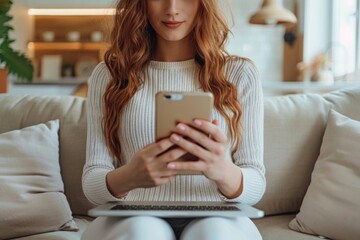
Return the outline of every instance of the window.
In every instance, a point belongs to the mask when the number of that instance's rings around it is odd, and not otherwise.
[[[355,72],[360,71],[359,60],[360,62],[360,56],[359,19],[359,14],[360,0],[333,0],[332,37],[332,41],[329,47],[329,52],[332,62],[332,69],[336,79],[346,79],[347,75]]]

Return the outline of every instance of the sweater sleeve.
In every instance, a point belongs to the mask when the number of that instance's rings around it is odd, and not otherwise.
[[[102,129],[102,122],[104,105],[103,102],[103,96],[107,85],[110,79],[110,75],[105,63],[101,62],[94,70],[88,82],[89,87],[86,105],[87,107],[87,133],[86,156],[86,162],[84,166],[82,178],[82,185],[84,193],[88,200],[94,204],[101,204],[112,201],[118,201],[119,199],[114,197],[108,190],[106,182],[106,175],[115,168],[114,163],[114,159],[109,151],[108,151]]]
[[[237,202],[253,205],[257,203],[264,194],[266,185],[265,173],[265,169],[263,161],[263,153],[264,111],[262,86],[258,76],[258,72],[254,64],[249,60],[243,60],[239,61],[233,62],[230,72],[230,78],[237,88],[238,92],[238,99],[242,108],[241,141],[237,149],[232,157],[235,164],[241,168],[243,177],[243,191],[241,195],[234,199],[228,199],[224,196],[220,196],[226,201]]]

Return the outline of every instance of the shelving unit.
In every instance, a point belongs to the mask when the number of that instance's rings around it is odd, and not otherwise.
[[[46,84],[50,85],[79,84],[78,78],[84,79],[88,78],[92,70],[103,58],[105,52],[108,47],[108,35],[112,27],[112,22],[113,16],[109,15],[95,15],[47,16],[34,16],[34,27],[33,40],[27,44],[29,56],[32,56],[35,69],[35,79],[31,84],[42,85]],[[42,79],[46,75],[42,74],[43,66],[42,66],[44,57],[49,56],[53,57],[56,55],[61,63],[61,72],[60,76],[56,74],[51,79]],[[103,41],[97,42],[91,40],[91,34],[94,32],[103,32]],[[70,41],[66,36],[71,32],[78,32],[81,38],[77,41]],[[43,34],[50,31],[55,35],[53,41],[44,41]],[[25,84],[20,82],[15,82],[15,84]],[[45,69],[50,69],[46,67]],[[85,81],[80,81],[84,83]]]

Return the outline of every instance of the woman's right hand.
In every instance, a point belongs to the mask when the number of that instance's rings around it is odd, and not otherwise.
[[[178,159],[178,158],[187,153],[182,149],[175,145],[167,138],[155,143],[149,144],[139,151],[127,165],[127,166],[133,174],[131,178],[135,188],[147,188],[154,187],[165,184],[171,181],[176,175],[176,171],[167,168],[167,164]]]
[[[187,153],[182,149],[177,147],[167,138],[155,143],[149,144],[139,151],[137,153],[130,162],[121,167],[109,172],[106,177],[106,181],[108,189],[112,195],[118,198],[124,197],[131,190],[138,188],[149,188],[165,184],[171,181],[176,176],[176,170],[167,169],[167,164],[178,159],[178,158]]]

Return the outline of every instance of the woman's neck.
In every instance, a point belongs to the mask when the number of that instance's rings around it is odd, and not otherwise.
[[[158,38],[154,56],[154,60],[158,61],[169,62],[177,62],[192,59],[195,57],[196,53],[195,47],[193,42],[191,41],[190,36],[187,37],[179,41],[168,41],[161,38]]]

